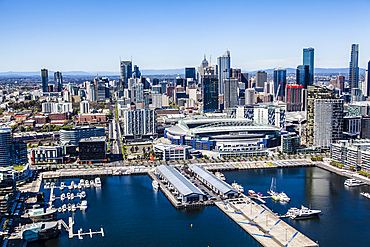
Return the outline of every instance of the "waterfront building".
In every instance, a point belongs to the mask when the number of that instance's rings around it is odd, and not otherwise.
[[[120,78],[119,82],[117,86],[117,91],[119,92],[123,92],[125,88],[126,90],[128,87],[128,79],[132,77],[132,61],[120,61]]]
[[[158,144],[153,145],[153,150],[155,154],[163,160],[184,160],[190,158],[190,152],[191,148],[190,146],[182,145],[177,145],[160,143]]]
[[[54,73],[54,86],[57,91],[58,92],[62,92],[62,88],[63,80],[62,73],[58,71]]]
[[[314,81],[314,48],[310,47],[303,49],[303,65],[305,65],[309,67],[309,81],[308,85],[313,85]]]
[[[357,171],[360,170],[370,173],[370,139],[358,139],[354,140],[343,140],[335,142],[330,145],[330,158],[334,161],[343,165],[343,168]]]
[[[266,81],[267,83],[267,73],[264,71],[257,71],[256,74],[256,85],[255,87],[261,88],[261,87],[263,88],[265,84]]]
[[[359,68],[358,64],[359,54],[359,45],[357,44],[352,44],[351,47],[351,55],[349,67],[349,88],[350,98],[351,102],[359,101],[358,97],[355,96],[359,94],[355,90],[359,88]]]
[[[282,138],[282,152],[284,153],[291,154],[295,154],[297,153],[297,149],[299,148],[301,143],[300,142],[300,137],[298,136],[293,136],[283,135]]]
[[[124,112],[123,129],[123,134],[126,139],[134,139],[149,138],[157,134],[157,114],[155,110],[143,109],[137,109],[133,110],[129,110]]]
[[[161,165],[157,167],[159,177],[168,183],[170,188],[174,190],[177,195],[178,199],[182,202],[190,202],[202,200],[205,198],[205,194],[191,182],[185,177],[176,169],[170,166],[166,165]]]
[[[104,136],[100,136],[98,137],[94,137],[84,138],[80,139],[78,143],[79,151],[79,160],[82,161],[106,161],[106,137]]]
[[[42,85],[42,92],[44,93],[48,92],[48,70],[44,68],[45,69],[41,69]]]
[[[310,82],[310,75],[309,66],[307,65],[299,65],[297,66],[296,75],[296,84],[301,85],[302,85],[304,89],[306,89]]]
[[[319,146],[323,148],[330,148],[330,144],[334,141],[343,139],[343,116],[344,118],[343,107],[344,101],[341,99],[315,99],[314,129],[314,145]]]
[[[306,140],[307,144],[313,145],[314,143],[314,136],[315,116],[315,100],[318,99],[336,99],[336,97],[335,93],[331,90],[317,86],[309,85],[307,88],[307,114],[306,135]]]
[[[81,114],[85,114],[90,112],[90,103],[87,101],[81,101],[80,104],[80,112]]]
[[[302,109],[302,102],[303,86],[301,85],[286,85],[285,90],[285,98],[286,108],[288,112],[295,111],[301,111]]]
[[[237,104],[238,106],[238,83],[237,79],[225,79],[223,85],[224,83],[224,93],[223,97],[224,103],[224,109],[228,109],[236,106]]]
[[[98,136],[105,136],[105,128],[103,127],[96,127],[85,126],[81,127],[77,127],[65,129],[60,130],[60,140],[62,144],[63,145],[70,144],[74,145],[78,145],[80,139],[84,138],[88,138]]]
[[[218,88],[219,90],[219,85],[218,76],[216,75],[210,75],[206,74],[202,79],[203,95],[203,112],[213,112],[217,110],[218,108],[218,97],[219,93]]]
[[[214,176],[213,174],[201,167],[194,164],[192,164],[188,166],[188,167],[191,172],[203,183],[213,191],[224,198],[233,198],[238,196],[238,192],[230,185]]]
[[[35,147],[28,149],[29,156],[31,165],[32,164],[49,163],[63,163],[63,146],[38,146],[40,147]]]
[[[275,96],[277,100],[283,100],[285,94],[286,78],[286,71],[284,68],[280,67],[274,70],[274,96]],[[263,88],[263,85],[262,86]]]
[[[229,79],[230,77],[231,62],[230,51],[226,50],[226,51],[223,55],[218,57],[217,60],[218,73],[219,85],[219,94],[223,95],[225,90],[224,81],[225,79]]]

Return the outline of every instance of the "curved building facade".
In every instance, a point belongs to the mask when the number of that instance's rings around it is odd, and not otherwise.
[[[85,127],[78,127],[67,129],[60,130],[60,140],[63,145],[68,144],[75,145],[77,146],[80,139],[85,138],[96,137],[101,136],[105,136],[105,128],[103,127],[93,127],[87,126]]]

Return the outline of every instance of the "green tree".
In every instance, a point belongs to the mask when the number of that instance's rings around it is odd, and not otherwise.
[[[24,126],[20,126],[19,129],[19,131],[24,132],[25,130]]]

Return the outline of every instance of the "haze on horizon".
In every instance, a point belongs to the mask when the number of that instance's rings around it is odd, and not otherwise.
[[[142,0],[134,1],[49,1],[18,1],[0,0],[0,23],[1,27],[0,52],[0,72],[15,71],[38,71],[44,67],[51,70],[70,71],[119,71],[119,59],[128,60],[132,59],[142,69],[176,69],[188,66],[197,67],[205,54],[212,57],[212,64],[216,64],[216,60],[227,48],[231,51],[232,67],[248,71],[282,66],[294,68],[302,62],[302,48],[310,46],[315,48],[315,68],[347,68],[349,63],[351,43],[360,44],[360,67],[365,68],[370,58],[370,35],[368,31],[370,1],[362,0],[347,1],[343,0],[313,1],[308,2],[296,1],[272,1],[268,0],[256,1],[193,1],[169,1],[165,0],[153,1]]]

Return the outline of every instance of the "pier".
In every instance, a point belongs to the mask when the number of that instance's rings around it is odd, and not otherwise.
[[[318,247],[318,244],[311,240],[307,237],[282,220],[266,207],[262,205],[257,204],[248,198],[238,198],[236,199],[230,199],[223,201],[216,202],[215,205],[252,237],[263,246],[269,247],[278,246],[295,246]]]
[[[90,229],[88,230],[90,231],[85,233],[81,230],[83,229],[79,229],[77,233],[73,233],[73,228],[74,222],[71,216],[69,219],[68,225],[62,220],[58,220],[59,229],[61,229],[63,227],[68,233],[69,238],[71,239],[75,237],[79,237],[77,238],[81,240],[83,239],[83,236],[89,235],[91,239],[95,234],[101,234],[104,239],[104,235],[105,236],[103,227],[101,227],[100,231],[96,231],[94,232]]]

